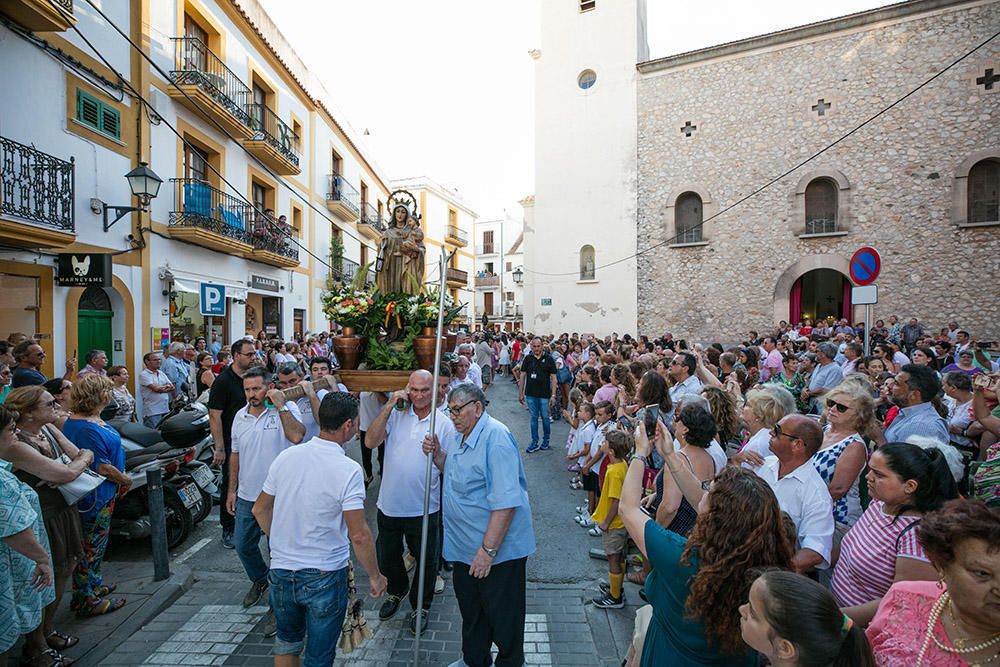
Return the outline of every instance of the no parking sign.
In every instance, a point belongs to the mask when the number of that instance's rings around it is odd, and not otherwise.
[[[861,248],[855,252],[850,261],[850,276],[856,285],[863,286],[874,283],[880,273],[881,263],[881,259],[878,252],[875,248],[866,246]]]

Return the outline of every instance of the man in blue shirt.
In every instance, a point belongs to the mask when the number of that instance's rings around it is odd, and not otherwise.
[[[837,385],[843,380],[843,370],[835,361],[838,351],[837,345],[830,342],[824,342],[819,345],[816,352],[817,364],[812,373],[808,387],[801,391],[801,400],[810,402],[811,412],[822,412],[822,407],[818,398]]]
[[[879,445],[889,442],[904,442],[911,435],[929,436],[944,444],[949,444],[950,438],[947,423],[936,410],[931,401],[941,390],[941,383],[936,374],[930,367],[913,364],[905,364],[897,375],[891,389],[890,401],[900,408],[899,413],[885,430],[884,436],[874,438]]]
[[[184,392],[183,386],[188,382],[189,367],[184,358],[185,344],[180,342],[175,341],[170,344],[167,350],[167,354],[163,361],[161,369],[174,386],[174,396],[175,398]]]
[[[449,667],[491,665],[491,644],[500,649],[494,664],[498,667],[520,667],[525,664],[524,643],[526,560],[536,549],[525,474],[516,441],[505,425],[485,413],[487,402],[482,390],[468,383],[453,388],[448,398],[448,408],[458,435],[445,454],[435,436],[428,435],[424,441],[424,452],[432,454],[435,465],[443,471],[443,491],[444,559],[454,563],[453,585],[463,619],[463,656]]]

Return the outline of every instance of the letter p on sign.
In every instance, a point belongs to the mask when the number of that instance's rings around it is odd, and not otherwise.
[[[206,283],[201,283],[200,292],[201,314],[205,316],[225,316],[225,286]]]

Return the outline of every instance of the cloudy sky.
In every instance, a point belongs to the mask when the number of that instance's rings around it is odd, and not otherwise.
[[[539,3],[566,0],[259,0],[310,69],[321,78],[345,118],[360,135],[366,130],[365,145],[389,178],[425,175],[456,189],[483,219],[522,214],[517,201],[533,191],[533,64],[527,52],[540,46]],[[884,0],[837,0],[823,3],[799,0],[704,0],[694,4],[671,0],[647,0],[650,55],[655,58],[890,4]]]

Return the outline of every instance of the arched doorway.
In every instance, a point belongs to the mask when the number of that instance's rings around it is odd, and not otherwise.
[[[94,349],[105,350],[110,360],[113,355],[113,312],[111,300],[103,288],[95,286],[89,286],[84,291],[79,300],[77,318],[78,330],[76,355],[78,359],[78,367],[82,368],[86,363],[84,358],[87,352]]]
[[[794,323],[806,317],[814,320],[832,317],[837,319],[846,318],[852,322],[851,293],[851,282],[842,272],[832,269],[821,268],[809,271],[800,276],[792,285],[789,295],[789,322]]]

